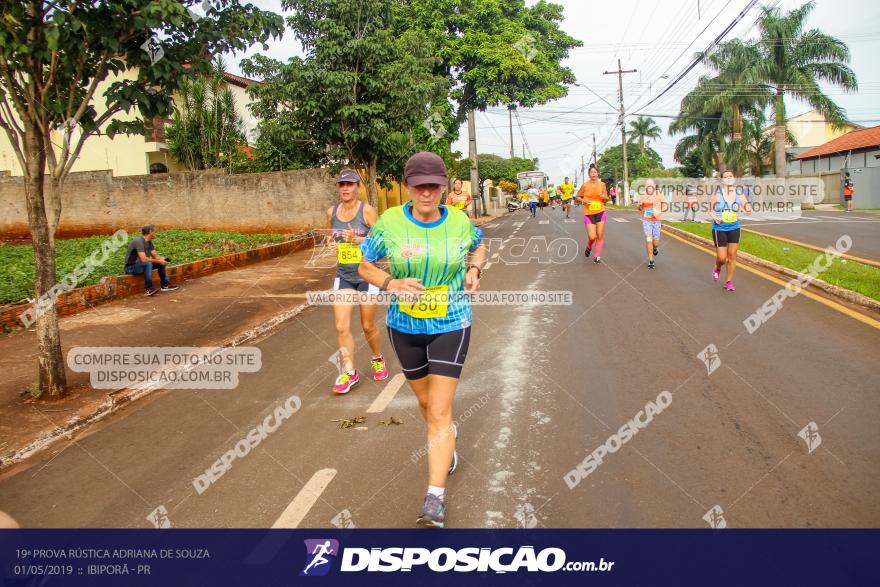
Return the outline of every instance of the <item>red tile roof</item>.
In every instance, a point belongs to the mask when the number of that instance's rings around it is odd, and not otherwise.
[[[261,82],[253,80],[224,71],[223,73],[224,79],[228,82],[232,84],[240,87],[245,88],[253,84],[257,84]],[[185,69],[189,69],[190,64],[186,63],[182,65]]]
[[[848,133],[826,143],[798,155],[795,159],[803,159],[867,148],[877,147],[880,146],[880,126],[855,130]]]
[[[255,80],[253,80],[232,74],[224,71],[224,77],[228,82],[243,88],[245,88],[253,84],[260,83]]]

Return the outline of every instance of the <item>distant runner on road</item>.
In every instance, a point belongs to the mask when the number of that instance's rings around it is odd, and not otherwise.
[[[461,179],[456,179],[453,184],[453,191],[449,193],[446,199],[446,205],[451,206],[463,211],[467,210],[470,208],[472,201],[472,196],[468,193],[462,190],[463,183]]]
[[[601,257],[604,241],[606,214],[605,203],[609,200],[605,183],[598,179],[598,168],[592,163],[589,168],[589,180],[580,187],[577,195],[577,199],[584,202],[584,218],[588,239],[584,256],[589,258],[595,245],[596,253],[593,263],[600,264]]]
[[[569,178],[565,177],[563,182],[559,187],[560,197],[562,205],[562,209],[565,214],[565,218],[570,218],[570,213],[572,197],[574,190],[574,185],[570,183]]]
[[[343,169],[337,180],[340,202],[327,210],[328,221],[337,250],[337,269],[333,289],[339,291],[378,293],[378,289],[365,281],[357,273],[362,256],[359,246],[377,220],[377,214],[374,208],[358,200],[359,175],[351,169]],[[343,302],[333,305],[337,341],[341,355],[341,371],[332,389],[334,393],[345,394],[360,382],[360,375],[354,366],[354,341],[350,326],[354,295],[351,302]],[[382,380],[389,376],[380,346],[380,336],[375,324],[376,305],[372,303],[359,304],[362,329],[373,354],[371,364],[374,380]]]
[[[683,221],[688,222],[688,215],[691,214],[693,222],[696,222],[696,214],[698,207],[698,199],[696,186],[692,183],[689,182],[685,188],[685,194],[686,200],[684,204],[684,214]]]
[[[538,204],[540,193],[538,189],[533,185],[526,191],[531,218],[536,218],[536,212]]]
[[[712,237],[716,250],[716,260],[713,272],[713,278],[716,283],[720,280],[720,268],[726,264],[726,281],[724,287],[727,291],[735,291],[733,277],[736,267],[736,258],[741,234],[740,223],[738,217],[740,211],[750,215],[751,209],[749,202],[740,192],[735,184],[736,179],[732,171],[725,171],[722,175],[722,185],[720,190],[715,190],[710,200],[710,213],[713,224],[712,229]]]
[[[460,211],[440,204],[443,190],[447,184],[446,169],[442,158],[434,153],[422,152],[411,156],[405,165],[404,182],[412,199],[403,205],[385,211],[361,246],[364,256],[359,270],[364,279],[387,290],[417,299],[401,299],[389,307],[387,319],[389,337],[407,379],[419,402],[419,409],[427,425],[428,487],[423,509],[416,523],[423,527],[445,527],[445,489],[448,475],[455,471],[459,460],[455,445],[458,431],[452,416],[453,401],[469,347],[472,318],[471,302],[465,294],[477,291],[486,253],[482,240],[482,232]],[[390,274],[374,265],[382,258],[388,258]]]
[[[662,208],[665,204],[665,200],[661,193],[657,190],[656,182],[652,179],[647,179],[645,183],[645,194],[638,206],[639,209],[642,213],[642,220],[643,230],[646,237],[646,247],[648,258],[648,269],[654,269],[655,265],[654,257],[659,253],[659,245],[661,229],[662,213]]]

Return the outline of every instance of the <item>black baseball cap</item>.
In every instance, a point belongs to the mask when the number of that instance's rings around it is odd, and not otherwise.
[[[336,184],[345,182],[348,183],[360,183],[360,178],[356,171],[346,168],[340,171]]]
[[[411,156],[406,163],[404,173],[404,180],[408,186],[416,186],[428,184],[434,184],[446,186],[448,182],[445,163],[439,155],[429,152],[420,152]]]

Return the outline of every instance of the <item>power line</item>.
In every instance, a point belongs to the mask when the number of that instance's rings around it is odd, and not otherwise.
[[[535,158],[531,150],[525,135],[522,123],[519,114],[518,109],[513,111],[516,118],[517,122],[525,148],[529,154],[529,158],[534,159]]]
[[[682,78],[702,61],[702,55],[704,55],[716,44],[721,41],[732,28],[744,17],[746,12],[752,8],[757,2],[757,0],[750,0],[748,5],[738,16],[734,21],[725,28],[721,35],[715,38],[704,53],[695,57],[690,64],[676,79],[671,82],[654,98],[646,104],[646,106],[651,104],[679,82]],[[663,73],[665,75],[673,66],[688,50],[716,20],[730,4],[733,0],[728,0],[722,8],[710,22],[696,35],[692,41]],[[634,105],[633,110],[637,111]]]

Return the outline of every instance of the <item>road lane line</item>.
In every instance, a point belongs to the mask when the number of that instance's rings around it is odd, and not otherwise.
[[[542,225],[544,225],[549,224],[549,220],[539,220],[539,224]]]
[[[803,289],[801,289],[800,294],[820,303],[828,307],[866,324],[876,329],[880,330],[880,321],[850,309],[843,305]],[[739,261],[737,267],[745,270],[784,287],[788,289],[795,289],[790,283],[767,274],[759,270],[752,268],[743,261]],[[699,245],[691,242],[677,235],[665,231],[665,234],[685,244],[693,247],[715,258],[715,253],[706,249]]]
[[[300,491],[272,526],[273,529],[290,529],[297,528],[337,473],[336,469],[322,469],[317,471]]]
[[[624,223],[628,222],[628,220],[623,218],[613,217],[612,219],[617,222]]]
[[[402,373],[398,373],[389,381],[383,390],[375,399],[367,410],[367,413],[378,413],[383,411],[391,401],[406,379]]]
[[[762,232],[749,228],[744,228],[743,230],[762,236],[783,241],[816,251],[825,252],[825,248],[820,247],[795,240]],[[841,257],[876,267],[880,267],[880,262],[875,261],[847,254],[840,254]]]

